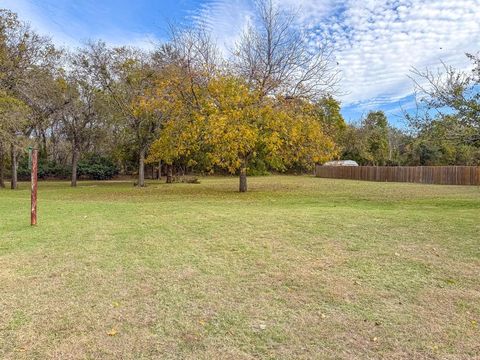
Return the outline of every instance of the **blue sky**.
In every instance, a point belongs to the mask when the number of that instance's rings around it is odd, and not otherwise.
[[[459,68],[468,68],[469,64],[464,53],[480,51],[480,0],[276,0],[281,7],[299,9],[299,24],[315,31],[318,41],[329,40],[335,47],[335,56],[343,75],[340,85],[344,116],[349,121],[355,121],[370,110],[385,110],[392,125],[402,126],[401,109],[413,108],[412,83],[408,76],[412,66],[421,69],[439,67],[441,60]],[[15,11],[41,33],[49,35],[59,45],[74,47],[89,39],[102,39],[113,45],[127,44],[149,48],[166,37],[165,26],[168,21],[187,22],[200,22],[209,28],[222,49],[231,48],[241,31],[252,15],[252,0],[94,0],[0,0],[0,6]]]

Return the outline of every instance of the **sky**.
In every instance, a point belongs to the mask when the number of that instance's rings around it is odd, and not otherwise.
[[[342,103],[342,112],[347,121],[357,121],[370,110],[384,110],[393,125],[403,127],[402,111],[414,109],[413,84],[409,76],[413,67],[421,70],[427,68],[436,69],[443,62],[461,69],[468,69],[470,64],[464,53],[475,53],[480,51],[480,0],[276,0],[279,6],[296,10],[299,15],[299,25],[315,32],[318,41],[328,41],[334,46],[336,61],[341,72],[340,92],[339,99]],[[102,39],[113,45],[132,45],[149,48],[167,38],[166,25],[170,22],[206,25],[215,38],[219,47],[225,51],[232,48],[242,30],[251,17],[254,8],[252,0],[22,0],[0,0],[0,7],[17,12],[22,19],[27,21],[40,33],[50,36],[57,45],[76,48],[89,39]]]

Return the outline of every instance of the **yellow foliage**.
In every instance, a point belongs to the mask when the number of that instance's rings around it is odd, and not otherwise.
[[[196,94],[198,107],[193,107],[185,102],[183,98],[177,94],[170,94],[169,105],[172,109],[170,118],[163,125],[161,133],[150,149],[147,161],[151,162],[161,160],[171,163],[180,157],[188,158],[198,151],[204,151],[211,165],[226,168],[231,174],[235,172],[261,153],[270,166],[279,170],[283,170],[292,165],[311,166],[315,163],[327,161],[336,155],[335,143],[324,132],[321,125],[316,119],[313,113],[313,106],[305,102],[297,102],[272,98],[262,99],[241,80],[233,77],[218,77],[211,79],[204,91]],[[140,108],[148,108],[147,104],[139,101]]]

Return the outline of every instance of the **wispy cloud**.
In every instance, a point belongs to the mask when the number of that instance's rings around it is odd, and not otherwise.
[[[0,7],[9,9],[18,13],[22,19],[28,21],[35,30],[44,35],[50,36],[56,45],[71,48],[79,47],[88,40],[102,39],[112,46],[128,45],[151,49],[158,40],[158,36],[154,33],[156,29],[152,26],[150,32],[142,28],[133,28],[121,23],[116,23],[109,19],[110,10],[104,3],[93,1],[72,2],[68,1],[16,0],[1,0]]]
[[[238,40],[243,30],[253,15],[252,11],[253,9],[252,4],[245,0],[212,0],[201,4],[198,9],[190,13],[189,18],[200,26],[206,27],[211,33],[216,40],[220,49],[226,53],[230,51]]]
[[[22,19],[28,21],[34,29],[38,31],[43,35],[49,36],[54,40],[56,44],[64,46],[78,46],[80,43],[78,39],[67,34],[64,30],[58,29],[59,25],[55,16],[45,17],[43,13],[36,2],[25,0],[3,0],[0,5],[1,8],[6,8],[19,14]]]

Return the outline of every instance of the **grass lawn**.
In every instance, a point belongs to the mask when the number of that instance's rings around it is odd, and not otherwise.
[[[0,190],[0,359],[150,359],[314,359],[386,358],[391,359],[480,359],[480,187],[471,187],[361,182],[287,176],[249,178],[250,193],[237,193],[237,178],[204,178],[199,185],[150,182],[147,188],[137,189],[127,182],[83,182],[74,190],[65,182],[39,183],[39,227],[29,227],[29,183],[21,183],[19,191]]]

